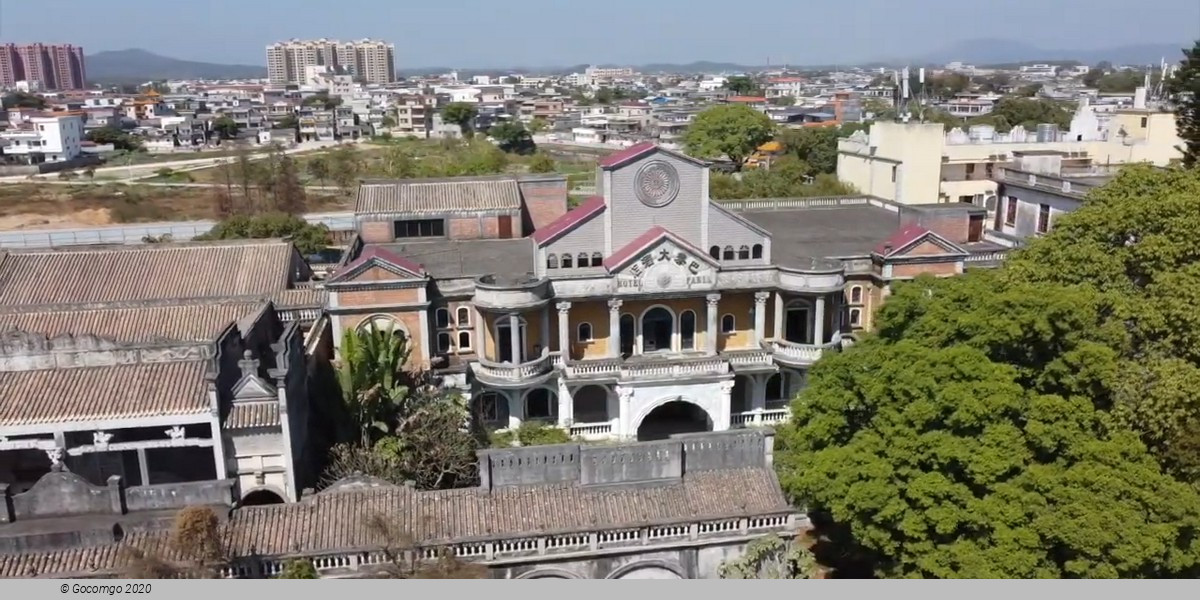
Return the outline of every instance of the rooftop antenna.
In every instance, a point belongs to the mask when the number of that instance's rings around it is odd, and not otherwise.
[[[909,103],[911,98],[910,79],[910,72],[907,66],[902,69],[900,76],[900,80],[903,110],[898,114],[904,123],[908,123],[911,117],[909,110]]]

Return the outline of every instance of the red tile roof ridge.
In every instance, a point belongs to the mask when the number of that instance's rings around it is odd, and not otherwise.
[[[876,246],[875,251],[877,253],[886,256],[905,247],[932,231],[922,226],[913,224],[903,227],[898,230],[891,236]]]
[[[712,262],[711,257],[703,251],[669,230],[659,225],[655,225],[604,260],[603,264],[610,272],[623,264],[636,255],[642,249],[663,237],[669,237],[674,241],[687,249],[698,257],[708,262]]]
[[[598,162],[599,166],[603,168],[609,168],[614,167],[641,156],[658,148],[656,144],[652,142],[642,142],[609,155]]]
[[[606,205],[604,196],[591,196],[585,201],[545,226],[536,230],[531,237],[536,244],[541,245],[549,242],[572,229],[605,209]]]
[[[381,247],[368,245],[358,257],[339,270],[329,279],[332,283],[340,279],[341,275],[352,272],[360,266],[376,258],[384,260],[418,275],[424,275],[425,271],[422,265]]]

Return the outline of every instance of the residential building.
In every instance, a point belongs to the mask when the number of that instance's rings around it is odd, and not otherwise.
[[[0,151],[5,162],[32,165],[43,163],[63,162],[72,160],[81,154],[81,144],[84,139],[83,117],[79,114],[57,115],[46,114],[45,116],[34,116],[23,122],[19,126],[0,131]]]
[[[618,79],[628,79],[633,77],[635,73],[633,69],[628,67],[603,67],[589,66],[585,71],[585,77],[589,85],[595,85],[602,82],[606,82]]]
[[[1114,169],[1093,164],[1089,157],[1058,151],[1035,151],[1031,152],[1014,152],[1012,161],[996,169],[993,178],[998,185],[999,204],[991,226],[996,232],[1021,240],[1048,233],[1060,215],[1072,212],[1081,206],[1091,190],[1108,182],[1114,175]]]
[[[966,118],[980,116],[992,112],[995,104],[1001,97],[997,95],[989,95],[962,93],[956,94],[954,98],[942,104],[941,108],[953,116]]]
[[[306,68],[316,66],[326,66],[339,74],[349,74],[363,83],[390,83],[395,81],[394,45],[381,41],[367,39],[350,42],[321,39],[317,40],[292,40],[273,44],[266,47],[269,81],[274,84],[300,84],[306,81]]]
[[[20,81],[31,83],[36,82],[39,90],[77,90],[86,88],[86,72],[85,61],[82,47],[68,44],[19,44],[8,43],[0,45],[0,88],[15,88]]]
[[[327,283],[335,341],[348,329],[370,325],[403,332],[413,345],[413,361],[432,367],[469,398],[479,419],[492,428],[514,428],[527,421],[549,422],[586,438],[654,440],[672,433],[726,430],[753,424],[777,423],[787,415],[786,403],[804,384],[811,363],[869,325],[891,282],[926,273],[948,276],[998,260],[1005,247],[984,240],[984,210],[975,206],[907,207],[869,198],[712,203],[707,197],[708,168],[699,160],[642,143],[603,159],[597,173],[597,195],[567,212],[564,176],[513,176],[362,182],[356,208],[358,237]]]
[[[808,80],[802,77],[778,77],[767,80],[766,93],[766,98],[776,98],[785,97],[798,98],[802,96],[804,88]]]
[[[1121,109],[1113,111],[1101,129],[1091,107],[1083,102],[1068,132],[1059,132],[1054,125],[1039,126],[1036,131],[1028,131],[1019,125],[1003,135],[990,126],[973,126],[966,131],[956,128],[946,132],[941,124],[874,122],[869,132],[858,132],[839,141],[838,178],[866,194],[903,204],[972,201],[994,210],[997,185],[993,178],[995,168],[1009,162],[1016,152],[1057,151],[1090,158],[1095,164],[1108,165],[1144,162],[1164,166],[1179,158],[1181,141],[1177,134],[1174,114],[1146,109]]]

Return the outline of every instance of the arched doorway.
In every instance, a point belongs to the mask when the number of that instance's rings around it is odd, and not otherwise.
[[[810,305],[805,301],[797,300],[789,303],[786,309],[785,328],[785,341],[803,344],[812,344],[811,331],[812,333]]]
[[[647,353],[673,350],[672,340],[674,331],[674,316],[666,307],[656,306],[645,312],[642,316],[642,352]]]
[[[558,410],[557,394],[545,388],[536,388],[526,393],[524,400],[524,419],[529,420],[552,421],[557,420]]]
[[[573,407],[573,420],[577,423],[603,423],[609,421],[608,410],[608,390],[600,385],[588,385],[579,389],[572,395]]]
[[[509,320],[506,316],[497,321],[496,325],[497,337],[497,351],[501,363],[519,364],[525,362],[526,324],[522,317],[518,322],[518,356],[514,357],[512,351],[512,332]]]
[[[240,503],[241,506],[257,506],[277,504],[282,504],[286,501],[274,491],[267,489],[257,489],[250,492],[243,497]]]
[[[638,427],[637,434],[638,441],[649,441],[666,439],[675,434],[694,433],[712,431],[713,425],[707,413],[701,407],[686,401],[678,400],[669,402],[657,407],[644,417]]]

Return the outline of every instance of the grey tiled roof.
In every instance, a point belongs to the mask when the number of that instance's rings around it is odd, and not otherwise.
[[[250,402],[246,403],[234,403],[224,423],[225,427],[229,429],[246,429],[264,427],[272,427],[280,425],[280,418],[278,404],[274,402]]]
[[[630,529],[646,526],[791,513],[771,468],[745,468],[698,472],[673,483],[593,488],[567,484],[513,486],[489,491],[470,489],[424,492],[393,486],[327,491],[297,503],[236,509],[224,526],[226,545],[235,556],[312,554],[379,549],[383,542],[369,521],[380,514],[419,545],[432,545],[594,531]],[[129,558],[117,544],[49,552],[0,555],[0,577],[114,572]],[[167,559],[174,559],[165,531],[128,533],[124,543],[155,551]]]
[[[379,245],[390,252],[419,264],[434,278],[443,279],[470,277],[493,274],[500,276],[518,276],[535,271],[535,246],[530,238],[519,239],[454,241],[447,240]]]
[[[230,324],[262,309],[264,302],[226,302],[220,303],[92,308],[61,307],[39,310],[0,312],[0,334],[17,331],[37,333],[50,337],[65,335],[90,335],[125,343],[151,343],[161,341],[210,342],[215,340]]]
[[[434,214],[451,212],[504,211],[518,210],[521,204],[519,188],[515,179],[511,177],[489,177],[485,178],[458,178],[450,180],[428,180],[364,181],[359,188],[355,210],[357,214],[416,213]]]
[[[206,378],[208,360],[198,360],[39,370],[0,373],[0,426],[12,426],[128,418],[198,414],[209,410]]]
[[[887,239],[901,227],[897,213],[879,207],[855,205],[851,206],[793,209],[736,211],[743,217],[772,234],[771,249],[773,263],[786,266],[790,260],[803,257],[825,258],[867,256],[877,244]]]

